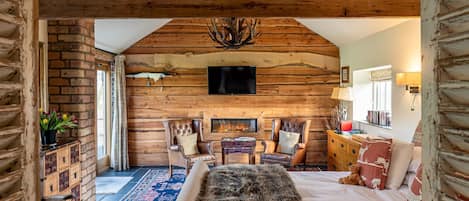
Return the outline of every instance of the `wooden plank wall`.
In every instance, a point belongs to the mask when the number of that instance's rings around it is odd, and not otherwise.
[[[304,117],[312,120],[310,140],[307,145],[307,163],[312,164],[326,164],[326,150],[327,142],[324,130],[323,120],[328,119],[331,110],[337,103],[329,98],[333,87],[337,87],[339,83],[338,58],[308,53],[259,53],[233,52],[224,52],[195,55],[127,55],[126,64],[126,73],[149,72],[166,72],[176,74],[155,82],[144,78],[127,78],[129,145],[130,159],[131,165],[166,165],[168,161],[166,149],[164,128],[162,122],[167,119],[180,118],[199,118],[205,121],[212,117],[253,117],[261,119],[261,131],[256,137],[260,139],[266,139],[271,131],[271,122],[274,117]],[[250,65],[257,66],[257,95],[208,95],[207,80],[207,66],[216,66],[219,65]],[[214,140],[218,161],[221,160],[220,136],[213,136],[208,132],[209,128],[204,128],[205,139]],[[259,142],[258,151],[263,150]]]
[[[124,54],[155,54],[176,53],[184,54],[190,52],[194,54],[199,54],[213,52],[219,52],[224,49],[217,48],[218,44],[212,41],[208,36],[208,30],[207,26],[210,21],[208,18],[190,18],[186,19],[175,19],[141,40],[125,51]],[[292,18],[261,18],[258,30],[261,34],[254,44],[235,51],[264,52],[305,52],[338,57],[340,52],[336,46],[316,33],[310,30]]]

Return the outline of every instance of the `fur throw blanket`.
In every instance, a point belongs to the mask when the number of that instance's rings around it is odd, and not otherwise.
[[[216,167],[209,171],[209,172],[202,184],[201,190],[198,197],[197,201],[300,201],[301,197],[297,191],[292,180],[284,168],[279,165],[228,165]]]

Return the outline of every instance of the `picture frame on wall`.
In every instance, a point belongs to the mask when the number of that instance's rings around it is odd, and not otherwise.
[[[341,79],[341,83],[349,83],[350,81],[350,67],[348,66],[343,66],[345,67],[341,67],[341,73],[340,71]]]

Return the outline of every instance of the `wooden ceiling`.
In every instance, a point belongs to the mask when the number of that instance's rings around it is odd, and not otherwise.
[[[400,16],[419,16],[420,12],[420,0],[235,0],[237,1],[229,0],[112,0],[39,0],[39,4],[40,8],[39,13],[41,18],[81,18],[85,17],[94,18],[169,18],[192,17],[219,17],[240,16],[263,17],[377,17]]]
[[[208,35],[207,25],[209,21],[208,18],[191,18],[189,19],[175,19],[141,40],[126,50],[123,54],[144,54],[167,53],[192,53],[196,54],[213,52],[228,51],[221,48],[217,48],[219,45],[211,40]],[[305,52],[338,57],[339,55],[339,50],[337,46],[307,28],[292,18],[262,18],[258,29],[262,35],[257,39],[255,44],[241,48],[235,51],[276,52]]]

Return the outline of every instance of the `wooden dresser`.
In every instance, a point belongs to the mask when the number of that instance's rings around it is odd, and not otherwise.
[[[328,140],[328,171],[349,171],[349,166],[355,164],[358,158],[359,150],[362,143],[352,140],[351,136],[341,135],[337,134],[331,130],[327,130]]]
[[[41,155],[41,172],[43,197],[48,197],[56,195],[68,195],[72,194],[75,198],[71,201],[79,201],[80,199],[81,168],[80,159],[80,144],[78,140],[58,144],[55,148],[42,150]]]

